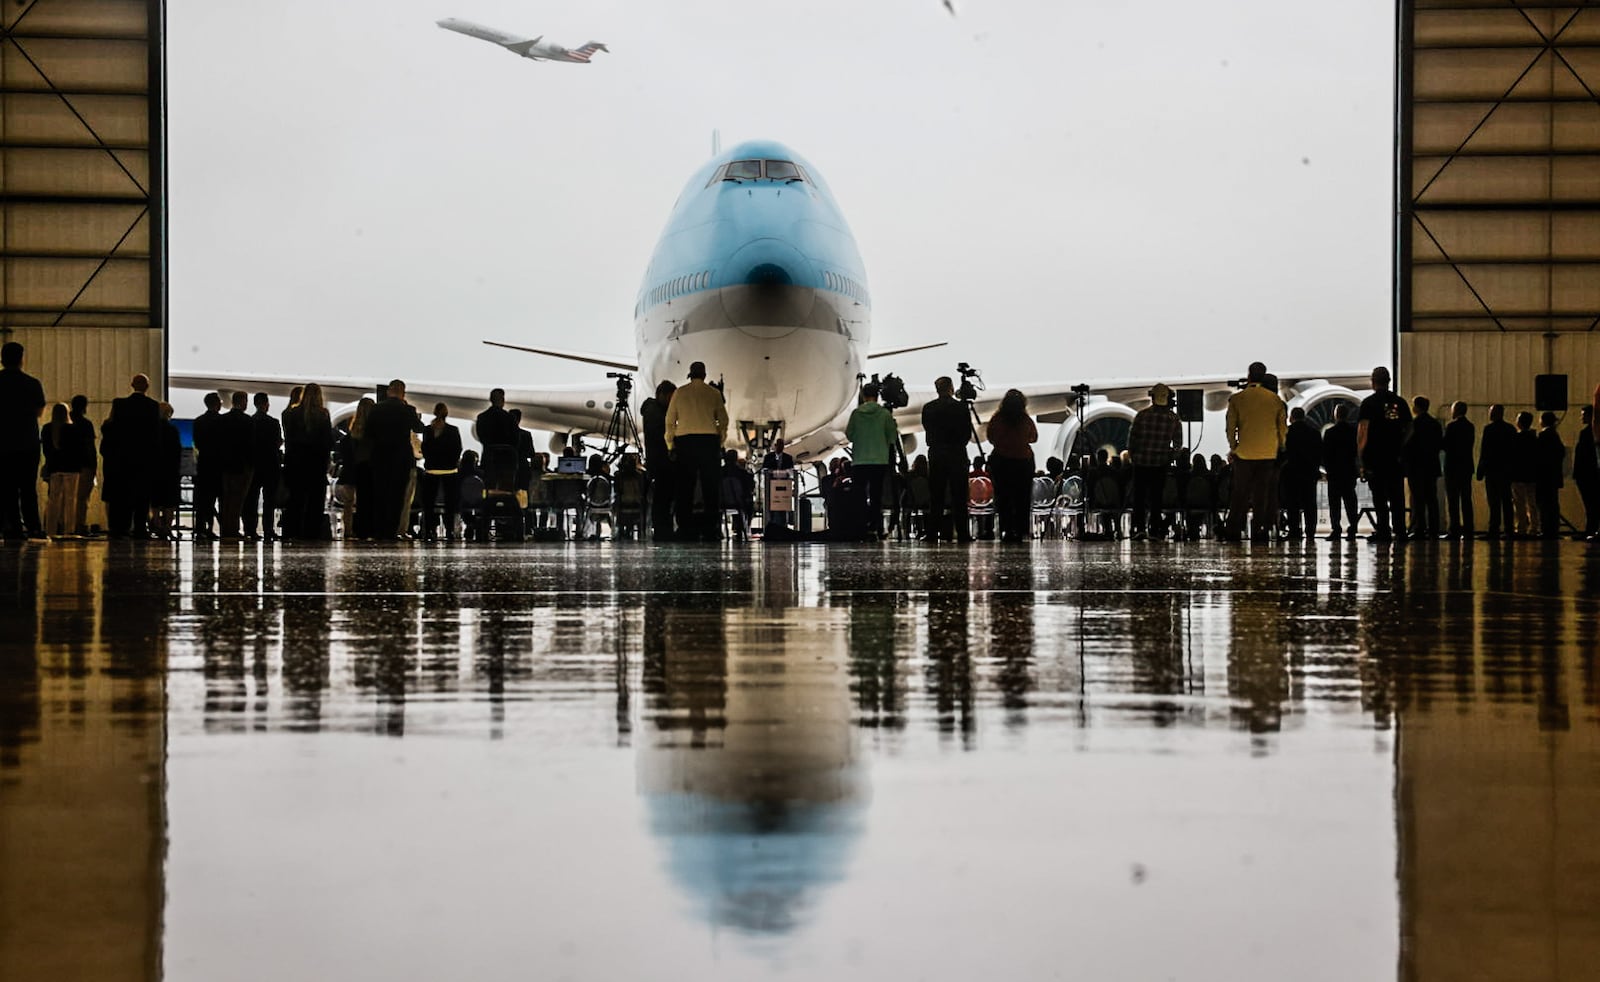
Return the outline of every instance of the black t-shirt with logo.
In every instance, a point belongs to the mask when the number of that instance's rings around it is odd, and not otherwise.
[[[1362,402],[1358,416],[1358,420],[1367,424],[1367,436],[1362,456],[1363,464],[1370,468],[1398,467],[1412,415],[1407,402],[1392,392],[1375,392]]]

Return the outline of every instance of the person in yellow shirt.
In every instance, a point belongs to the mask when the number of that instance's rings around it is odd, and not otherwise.
[[[722,394],[705,382],[706,370],[704,362],[691,363],[688,383],[674,391],[667,411],[664,440],[674,462],[677,524],[680,537],[687,540],[714,541],[718,538],[720,511],[719,493],[722,446],[726,435],[728,419]],[[702,493],[703,511],[697,518],[693,511],[695,490],[698,485]]]
[[[1229,398],[1225,426],[1233,472],[1232,491],[1227,524],[1220,537],[1225,541],[1239,541],[1243,536],[1247,514],[1254,513],[1251,531],[1251,541],[1265,541],[1278,518],[1271,504],[1277,480],[1277,460],[1284,447],[1287,431],[1287,412],[1285,403],[1272,388],[1262,384],[1269,377],[1264,363],[1256,362],[1249,366],[1247,385]]]

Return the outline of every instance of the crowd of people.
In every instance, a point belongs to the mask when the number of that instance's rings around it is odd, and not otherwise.
[[[907,461],[895,417],[875,383],[866,383],[844,429],[850,452],[832,460],[818,484],[831,539],[876,541],[895,534],[933,541],[1025,541],[1039,531],[1040,507],[1072,498],[1076,535],[1144,539],[1209,535],[1226,542],[1312,537],[1318,529],[1318,484],[1327,483],[1329,538],[1356,537],[1358,481],[1371,491],[1373,539],[1561,536],[1560,491],[1570,473],[1586,511],[1577,535],[1594,540],[1600,529],[1600,459],[1596,455],[1600,387],[1573,448],[1564,445],[1555,413],[1519,413],[1508,423],[1503,405],[1490,406],[1480,439],[1468,405],[1456,401],[1442,423],[1425,396],[1401,399],[1384,367],[1372,372],[1372,393],[1356,408],[1340,402],[1331,425],[1319,429],[1299,407],[1289,411],[1265,365],[1256,362],[1226,408],[1227,456],[1190,454],[1169,386],[1156,384],[1130,425],[1127,451],[1035,464],[1038,430],[1022,391],[1008,390],[986,422],[943,376],[919,414],[927,452]],[[560,532],[572,494],[620,533],[685,542],[750,537],[755,524],[756,479],[736,450],[725,447],[729,420],[721,392],[696,361],[682,386],[664,380],[640,407],[644,461],[629,452],[616,462],[567,446],[570,466],[553,467],[498,388],[473,423],[483,453],[469,450],[443,402],[424,420],[397,378],[336,424],[317,383],[295,388],[278,417],[266,393],[210,393],[192,427],[192,534],[197,540],[514,538]],[[88,503],[98,486],[113,538],[174,538],[183,497],[184,449],[171,407],[148,396],[149,378],[138,374],[95,431],[85,395],[48,407],[41,384],[23,370],[23,346],[8,342],[0,352],[0,515],[7,538],[88,535]],[[768,479],[797,477],[796,462],[779,438],[754,469]],[[787,508],[765,514],[761,527],[768,540],[800,535]],[[1474,482],[1482,482],[1490,513],[1482,534],[1474,516]],[[36,488],[41,477],[49,484],[42,517]]]

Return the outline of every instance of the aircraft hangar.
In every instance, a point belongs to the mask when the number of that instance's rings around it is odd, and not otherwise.
[[[129,379],[137,371],[151,376],[153,393],[166,391],[165,207],[162,32],[164,4],[159,0],[26,0],[6,4],[0,14],[0,151],[0,204],[3,208],[0,253],[0,337],[26,346],[26,370],[40,378],[51,402],[82,392],[91,399],[90,417],[102,420],[112,398],[126,393]]]
[[[1534,375],[1566,374],[1570,400],[1582,402],[1600,369],[1600,10],[1572,3],[1489,0],[1401,0],[1397,5],[1395,352],[1401,391],[1534,408]],[[0,247],[0,336],[27,345],[29,370],[43,379],[51,399],[74,391],[88,393],[98,418],[136,370],[150,374],[156,391],[166,391],[166,321],[163,0],[24,0],[3,9],[0,197],[5,213]]]
[[[1395,321],[1399,392],[1429,394],[1442,417],[1444,400],[1465,399],[1481,427],[1486,403],[1504,402],[1509,412],[1557,407],[1560,401],[1535,399],[1535,376],[1565,376],[1572,410],[1561,427],[1569,448],[1577,430],[1577,406],[1586,402],[1600,376],[1600,9],[1569,2],[1482,0],[1402,0],[1398,9]],[[1563,512],[1582,514],[1575,491],[1569,483]]]

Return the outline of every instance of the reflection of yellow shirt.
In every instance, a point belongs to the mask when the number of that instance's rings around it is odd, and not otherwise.
[[[1275,392],[1258,384],[1252,384],[1230,397],[1226,413],[1225,431],[1230,449],[1238,458],[1246,460],[1275,460],[1284,446],[1287,428],[1285,403]]]
[[[665,427],[665,443],[672,450],[676,436],[701,435],[717,435],[720,445],[724,440],[729,423],[722,394],[701,379],[692,379],[673,393],[667,413]]]

